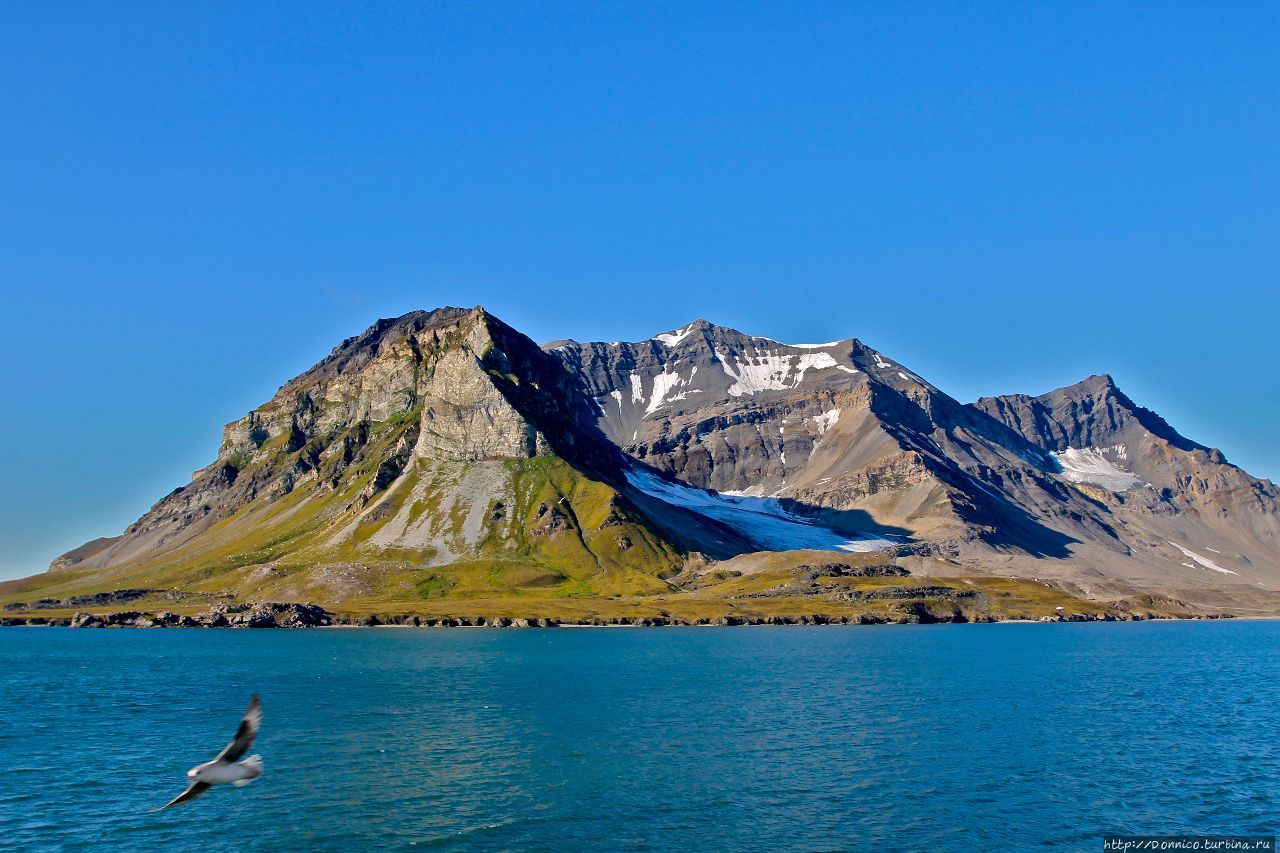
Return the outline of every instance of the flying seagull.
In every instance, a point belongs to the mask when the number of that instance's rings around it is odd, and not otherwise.
[[[243,787],[264,773],[261,756],[255,754],[241,760],[252,744],[260,726],[262,713],[260,700],[256,694],[252,697],[234,738],[214,760],[195,766],[186,773],[190,783],[185,791],[160,809],[166,809],[192,801],[209,789],[212,785],[229,783],[236,787]]]

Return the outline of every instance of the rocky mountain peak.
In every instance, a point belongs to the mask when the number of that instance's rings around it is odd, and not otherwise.
[[[180,546],[216,523],[261,504],[278,502],[301,489],[320,494],[341,495],[356,489],[343,506],[359,508],[376,501],[419,464],[469,463],[556,457],[591,475],[618,480],[618,452],[595,427],[591,411],[563,363],[479,306],[469,309],[450,307],[379,320],[361,333],[346,340],[312,368],[284,385],[271,400],[226,426],[216,461],[194,474],[192,482],[165,497],[119,539],[64,561],[108,564]]]
[[[1122,393],[1113,377],[1108,373],[1091,375],[1080,381],[1046,393],[1039,396],[1043,398],[1051,397],[1083,400],[1090,399],[1099,401],[1111,397],[1128,400]]]
[[[730,349],[736,349],[745,346],[754,346],[758,348],[785,350],[810,350],[849,349],[861,343],[854,338],[849,338],[817,344],[809,343],[789,344],[769,338],[748,334],[732,327],[719,325],[700,318],[680,327],[655,335],[650,339],[670,348],[694,346],[701,344],[713,347],[720,345]]]
[[[1091,376],[1077,383],[1036,396],[1017,394],[981,398],[973,405],[1019,432],[1030,441],[1045,450],[1060,452],[1070,447],[1082,449],[1112,445],[1142,433],[1151,435],[1180,450],[1213,453],[1222,461],[1221,454],[1182,436],[1158,414],[1137,404],[1121,390],[1109,373]]]
[[[562,364],[515,330],[479,306],[469,309],[449,307],[379,321],[363,333],[347,340],[323,361],[282,388],[273,400],[228,427],[219,460],[246,455],[257,458],[283,435],[286,450],[314,441],[326,442],[362,424],[375,424],[398,418],[414,422],[415,454],[469,460],[492,458],[527,458],[556,449],[569,453],[587,424],[586,409]]]

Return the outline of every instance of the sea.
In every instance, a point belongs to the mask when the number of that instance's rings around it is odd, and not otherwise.
[[[29,850],[148,849],[251,850],[1101,850],[1104,835],[1275,834],[1280,824],[1280,621],[1054,624],[498,629],[356,628],[281,630],[0,628],[0,847]],[[253,751],[263,756],[265,775],[246,787],[219,786],[180,808],[155,811],[184,789],[187,768],[212,758],[230,739],[253,693],[264,703],[263,724]]]

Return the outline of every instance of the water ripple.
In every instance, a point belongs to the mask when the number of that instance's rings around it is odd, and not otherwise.
[[[1101,833],[1276,833],[1280,807],[1280,623],[1238,623],[539,631],[0,631],[0,760],[0,837],[17,848],[78,849],[198,846],[211,850],[342,849],[591,849],[844,850],[856,848],[1096,848]],[[156,814],[149,811],[182,790],[184,770],[221,748],[251,691],[262,693],[267,716],[259,743],[268,772],[242,790],[214,790],[192,806]]]

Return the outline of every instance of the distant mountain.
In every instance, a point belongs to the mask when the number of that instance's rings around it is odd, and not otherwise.
[[[1222,454],[1183,438],[1158,416],[1131,403],[1106,376],[1035,398],[1009,395],[964,406],[900,363],[854,339],[817,344],[785,344],[699,321],[639,343],[554,342],[545,347],[565,362],[596,407],[598,425],[626,454],[694,487],[770,499],[790,512],[846,534],[886,536],[914,571],[928,574],[939,556],[978,572],[1055,578],[1097,597],[1154,589],[1204,603],[1252,597],[1258,588],[1275,590],[1280,581],[1280,491],[1228,464]]]
[[[1108,376],[1093,376],[1078,384],[1033,397],[1018,395],[984,398],[973,405],[1023,436],[1047,457],[1048,466],[1103,511],[1116,541],[1123,543],[1131,559],[1149,566],[1145,572],[1126,568],[1122,560],[1112,572],[1126,572],[1139,582],[1148,585],[1200,582],[1196,585],[1275,588],[1280,557],[1280,490],[1270,481],[1255,478],[1228,462],[1221,452],[1184,438],[1157,414],[1134,404]]]
[[[117,537],[95,540],[59,558],[37,584],[64,592],[131,587],[232,593],[239,597],[330,601],[482,596],[511,591],[532,595],[645,596],[682,590],[686,579],[757,552],[878,553],[915,575],[1039,577],[1074,595],[1099,601],[1161,594],[1195,607],[1266,611],[1280,601],[1280,490],[1228,464],[1220,452],[1193,443],[1100,376],[1038,397],[1010,395],[961,404],[905,366],[855,339],[816,344],[785,344],[699,321],[640,342],[536,344],[481,309],[447,308],[380,321],[285,386],[268,402],[225,427],[217,459]]]

